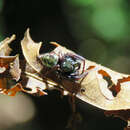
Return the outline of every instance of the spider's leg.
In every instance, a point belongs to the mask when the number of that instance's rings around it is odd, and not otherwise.
[[[78,80],[84,77],[89,73],[85,71],[81,74],[79,75],[71,75],[71,78],[73,78],[77,80]]]
[[[47,73],[44,73],[44,76],[46,76],[50,74],[50,73],[55,71],[58,70],[59,66],[60,65],[57,65],[55,66],[49,70],[45,72]]]

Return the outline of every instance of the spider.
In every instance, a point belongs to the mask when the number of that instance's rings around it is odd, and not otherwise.
[[[61,85],[65,90],[69,91],[70,96],[69,97],[69,101],[72,111],[72,115],[70,119],[72,119],[67,123],[69,124],[73,124],[73,121],[76,121],[77,115],[75,103],[75,97],[77,93],[78,91],[79,93],[81,86],[79,85],[81,84],[74,81],[83,78],[86,74],[87,76],[87,72],[85,72],[85,59],[77,54],[73,55],[70,53],[64,54],[63,56],[60,52],[58,56],[53,50],[53,52],[47,53],[44,54],[39,57],[41,61],[44,66],[50,69],[47,73],[43,74],[48,77],[49,77],[47,74],[51,74],[51,76],[50,78],[52,79]],[[81,68],[81,65],[83,62],[83,68]],[[82,71],[83,72],[78,71],[81,69]],[[54,72],[58,73],[56,74],[52,73]],[[59,91],[61,89],[60,87]],[[62,94],[62,89],[61,92]]]
[[[39,57],[43,65],[50,69],[51,69],[50,72],[51,72],[52,69],[54,71],[55,69],[57,73],[58,71],[58,74],[62,74],[61,75],[70,79],[75,79],[77,80],[83,77],[88,73],[86,72],[85,71],[85,59],[82,57],[78,55],[72,55],[68,53],[62,56],[60,54],[58,55],[53,52],[49,53],[46,53],[42,55]],[[83,68],[81,73],[80,75],[79,71],[81,67],[81,62],[83,62]]]

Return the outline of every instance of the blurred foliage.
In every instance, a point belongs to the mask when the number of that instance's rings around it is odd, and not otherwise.
[[[106,40],[115,40],[115,41],[125,37],[126,36],[128,31],[127,28],[128,26],[126,17],[126,13],[125,8],[121,5],[124,5],[124,1],[118,0],[112,0],[108,1],[102,0],[97,1],[91,0],[72,0],[68,1],[69,8],[72,8],[70,9],[75,11],[70,11],[72,17],[78,17],[77,21],[74,22],[80,22],[78,21],[82,22],[78,24],[84,24],[81,26],[86,27],[83,29],[87,29],[87,23],[89,23],[90,27],[92,27],[97,34],[98,35]],[[90,3],[92,4],[87,4]],[[76,13],[75,12],[76,9]],[[77,15],[75,14],[77,13]]]
[[[129,50],[130,46],[130,39],[129,35],[130,31],[129,26],[130,17],[129,16],[128,1],[120,0],[108,0],[110,1],[102,0],[69,0],[66,2],[64,2],[64,10],[66,15],[68,19],[68,22],[70,26],[72,34],[79,42],[79,53],[87,58],[87,59],[92,60],[107,66],[118,71],[126,73],[130,73],[130,67],[129,69],[130,62],[129,58],[130,54]]]

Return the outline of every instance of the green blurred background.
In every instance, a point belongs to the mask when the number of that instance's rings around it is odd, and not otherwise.
[[[21,54],[20,42],[23,37],[25,31],[29,26],[32,38],[37,42],[42,41],[45,43],[47,43],[51,41],[55,41],[73,50],[88,59],[96,62],[123,73],[130,73],[130,36],[129,38],[130,30],[129,26],[130,20],[130,0],[53,0],[55,1],[50,0],[46,1],[42,0],[33,1],[35,0],[0,0],[0,40],[12,34],[16,34],[17,39],[12,46],[14,50],[13,54],[19,53]],[[68,97],[60,98],[60,93],[56,91],[51,91],[48,96],[40,97],[35,97],[30,95],[26,95],[21,94],[17,97],[12,99],[2,95],[0,95],[1,104],[0,115],[0,130],[67,130],[65,127],[68,120],[71,114],[71,110],[68,101]],[[126,123],[117,118],[110,117],[106,117],[103,115],[103,111],[96,108],[77,99],[77,111],[80,112],[82,118],[82,122],[77,126],[77,130],[122,130]],[[8,108],[7,110],[4,108]]]

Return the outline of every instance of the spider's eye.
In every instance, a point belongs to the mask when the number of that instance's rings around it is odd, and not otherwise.
[[[73,73],[74,72],[79,68],[80,64],[76,61],[70,57],[66,57],[61,63],[61,70],[66,73]]]
[[[54,54],[55,55],[49,54],[48,53],[43,55],[42,54],[41,58],[40,58],[44,66],[45,65],[47,67],[51,68],[57,64],[58,62],[58,56]]]

